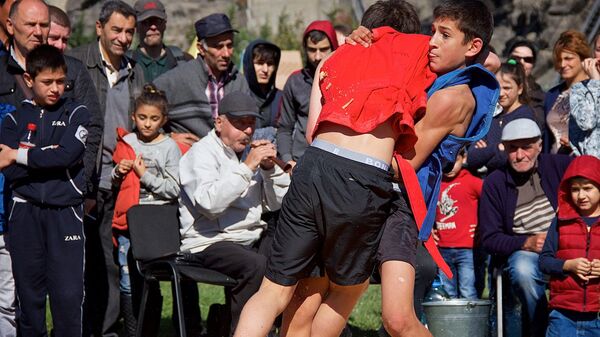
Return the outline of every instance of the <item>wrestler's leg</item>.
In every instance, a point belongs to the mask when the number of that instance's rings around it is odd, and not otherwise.
[[[360,284],[349,286],[342,286],[329,281],[329,290],[317,313],[314,318],[311,333],[311,337],[339,337],[353,309],[360,297],[366,290],[369,284],[369,279]]]
[[[283,319],[280,334],[281,337],[291,336],[296,337],[309,337],[311,334],[311,329],[314,318],[327,292],[330,283],[326,277],[319,278],[309,278],[300,280],[293,295],[292,299],[283,313]]]
[[[382,311],[382,317],[384,326],[387,332],[393,337],[432,337],[428,330],[422,325],[415,314],[413,302],[413,297],[415,274],[415,269],[410,263],[392,260],[384,262],[381,266]]]
[[[243,308],[238,325],[235,332],[234,337],[263,337],[268,334],[273,324],[275,319],[286,307],[292,298],[296,285],[286,286],[280,285],[271,281],[263,277],[263,281],[259,290],[250,299]]]

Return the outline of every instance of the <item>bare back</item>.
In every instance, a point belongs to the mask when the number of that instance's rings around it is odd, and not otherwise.
[[[347,127],[336,124],[325,122],[319,125],[318,133],[315,138],[332,143],[346,149],[361,153],[378,159],[389,164],[393,153],[395,141],[397,137],[393,130],[391,119],[375,128],[371,133],[358,133]]]

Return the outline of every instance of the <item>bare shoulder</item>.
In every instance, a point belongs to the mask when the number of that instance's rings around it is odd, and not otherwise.
[[[464,84],[441,89],[435,92],[431,97],[428,102],[434,103],[436,107],[440,108],[456,110],[473,110],[475,106],[475,100],[468,85]]]
[[[428,101],[426,115],[429,120],[452,127],[454,131],[461,132],[457,129],[462,129],[461,125],[466,127],[470,121],[475,107],[475,100],[471,91],[468,85],[458,85],[442,89],[433,94]]]

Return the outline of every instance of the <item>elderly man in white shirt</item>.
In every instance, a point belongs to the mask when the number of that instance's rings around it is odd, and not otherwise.
[[[279,209],[290,182],[290,177],[271,160],[277,156],[276,146],[267,140],[252,140],[257,118],[260,118],[257,106],[251,97],[242,92],[233,92],[224,97],[219,106],[219,114],[215,121],[215,128],[205,137],[193,145],[180,161],[180,177],[182,189],[180,200],[181,250],[194,253],[205,266],[228,275],[237,280],[238,284],[231,291],[231,332],[235,329],[241,310],[248,299],[258,290],[264,274],[266,256],[259,252],[268,252],[268,240],[262,240],[267,225],[261,218],[261,213]],[[242,155],[249,144],[251,149],[242,161]]]

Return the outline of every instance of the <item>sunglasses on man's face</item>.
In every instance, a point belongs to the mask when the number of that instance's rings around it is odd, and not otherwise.
[[[519,62],[522,60],[526,63],[533,64],[534,62],[535,61],[533,56],[522,57],[513,55],[511,55],[510,58],[515,60]]]

